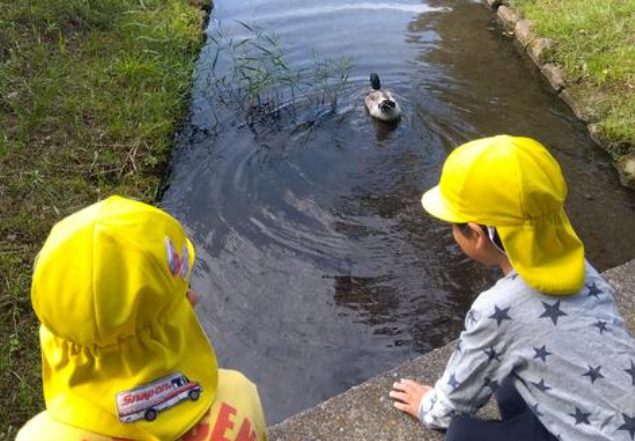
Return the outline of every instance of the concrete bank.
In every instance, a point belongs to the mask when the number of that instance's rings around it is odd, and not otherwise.
[[[440,433],[423,428],[415,419],[406,416],[394,408],[387,394],[395,380],[404,377],[414,378],[432,384],[442,373],[446,363],[453,350],[454,341],[443,347],[416,358],[326,401],[318,406],[303,412],[269,428],[269,441],[365,441],[369,440],[380,441],[408,440],[427,441],[440,441],[444,438]],[[635,259],[628,263],[605,272],[604,276],[616,289],[619,308],[632,334],[635,334]],[[491,401],[481,412],[482,416],[495,417],[496,413],[495,407]]]
[[[592,139],[612,156],[614,164],[618,171],[622,184],[635,189],[635,153],[630,149],[626,147],[629,143],[619,143],[611,142],[603,136],[598,122],[599,118],[597,109],[584,103],[574,87],[568,87],[566,74],[561,67],[549,61],[553,52],[554,42],[535,33],[529,20],[525,19],[510,6],[507,0],[483,0],[496,14],[508,34],[514,38],[519,51],[527,55],[537,67],[547,83],[551,86],[555,94],[569,106],[578,118],[584,122]]]

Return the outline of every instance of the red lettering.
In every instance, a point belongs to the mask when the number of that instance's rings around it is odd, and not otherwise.
[[[210,426],[209,421],[210,414],[211,408],[199,423],[184,435],[182,436],[181,441],[202,441],[206,439],[209,433]]]
[[[133,402],[134,400],[134,396],[132,395],[126,395],[123,400],[124,404],[129,404]]]
[[[184,435],[182,436],[181,441],[202,441],[206,439],[209,433],[209,423],[205,422],[206,423],[200,423],[189,431]]]
[[[257,441],[257,436],[255,431],[252,431],[251,426],[249,419],[245,418],[241,426],[238,434],[235,441]]]
[[[214,427],[211,440],[214,441],[232,441],[224,437],[225,431],[233,429],[234,423],[230,420],[231,416],[235,415],[237,411],[232,407],[225,403],[222,403],[217,420]]]

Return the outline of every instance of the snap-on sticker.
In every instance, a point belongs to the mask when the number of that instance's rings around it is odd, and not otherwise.
[[[147,421],[153,421],[158,417],[160,412],[168,409],[187,399],[194,401],[198,400],[203,389],[197,382],[193,382],[180,372],[176,372],[147,384],[117,393],[116,399],[117,409],[119,420],[124,423],[131,423],[143,419]]]
[[[166,236],[165,240],[166,250],[167,254],[168,266],[170,273],[174,276],[180,272],[181,260],[177,253],[173,244],[170,238]]]
[[[187,244],[183,244],[180,257],[173,243],[169,237],[165,237],[165,241],[167,257],[169,271],[174,276],[178,275],[184,279],[187,280],[190,274],[189,251]]]

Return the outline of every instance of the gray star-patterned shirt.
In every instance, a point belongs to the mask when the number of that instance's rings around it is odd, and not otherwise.
[[[517,390],[548,430],[563,440],[581,441],[588,440],[635,440],[635,342],[627,330],[614,302],[614,291],[589,263],[585,263],[585,284],[580,292],[571,296],[554,296],[542,294],[528,286],[517,273],[511,272],[475,300],[465,319],[465,330],[461,333],[458,347],[450,359],[443,375],[436,384],[433,391],[423,397],[419,410],[419,418],[424,425],[433,428],[447,428],[453,416],[473,413],[486,403],[501,382],[510,375]]]

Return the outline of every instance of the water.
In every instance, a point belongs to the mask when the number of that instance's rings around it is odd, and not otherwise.
[[[278,99],[279,111],[250,118],[258,108],[245,109],[209,85],[209,71],[228,71],[230,60],[216,55],[218,45],[210,39],[201,54],[193,95],[191,119],[181,133],[163,205],[184,222],[198,249],[193,284],[202,295],[198,313],[218,353],[221,365],[241,370],[258,383],[270,424],[284,419],[380,372],[453,339],[460,330],[463,315],[477,292],[493,282],[497,274],[465,259],[453,243],[447,226],[424,215],[419,202],[422,192],[437,183],[442,162],[454,146],[474,138],[504,133],[532,136],[548,145],[560,162],[571,188],[567,211],[587,247],[588,258],[602,270],[632,258],[635,250],[635,197],[620,186],[606,154],[593,145],[581,123],[558,101],[495,25],[493,14],[480,3],[463,0],[399,1],[219,0],[215,5],[208,33],[221,26],[235,43],[248,32],[244,24],[278,34],[287,64],[311,71],[316,51],[321,58],[351,57],[354,63],[348,82],[338,91],[335,105],[320,91],[318,85],[305,85],[304,96],[293,100],[283,93]],[[370,120],[361,104],[370,72],[378,72],[383,85],[397,94],[405,117],[394,131]]]

